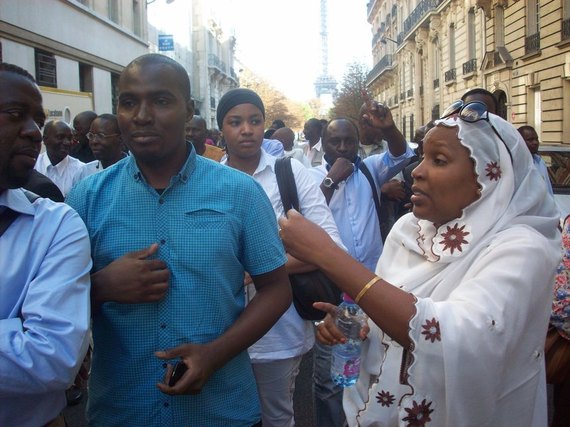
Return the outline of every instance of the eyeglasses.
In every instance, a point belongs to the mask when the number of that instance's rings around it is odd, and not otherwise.
[[[112,134],[96,133],[88,132],[86,135],[87,139],[90,140],[100,139],[104,139],[116,136],[118,136],[121,134]]]
[[[475,101],[465,104],[462,100],[458,100],[445,109],[440,119],[444,119],[456,114],[462,120],[469,123],[474,123],[483,120],[488,123],[493,131],[503,144],[507,150],[512,164],[513,162],[512,154],[508,146],[489,119],[489,114],[487,110],[487,107],[483,102]]]

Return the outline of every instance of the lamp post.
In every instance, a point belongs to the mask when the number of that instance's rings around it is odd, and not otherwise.
[[[383,44],[387,44],[387,41],[390,41],[396,44],[398,44],[398,42],[397,41],[385,36],[382,36],[381,40],[379,41]]]

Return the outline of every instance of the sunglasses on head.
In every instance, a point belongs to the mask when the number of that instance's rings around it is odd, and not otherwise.
[[[458,100],[445,109],[440,119],[444,119],[449,117],[455,115],[462,120],[469,123],[474,123],[483,120],[488,123],[493,131],[506,148],[511,160],[511,165],[513,161],[511,152],[508,146],[489,119],[489,114],[487,110],[487,106],[483,102],[475,101],[465,104],[462,100]]]

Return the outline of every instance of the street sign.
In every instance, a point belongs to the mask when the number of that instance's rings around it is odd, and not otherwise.
[[[174,45],[173,36],[171,35],[159,35],[158,38],[158,42],[159,50],[160,52],[167,51],[173,51],[174,49]]]

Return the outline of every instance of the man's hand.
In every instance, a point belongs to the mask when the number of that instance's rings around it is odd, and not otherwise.
[[[354,171],[354,167],[353,163],[349,160],[343,157],[338,157],[334,163],[331,167],[327,176],[329,177],[337,184],[347,179]]]
[[[404,182],[396,179],[392,179],[384,184],[381,188],[382,195],[386,196],[392,200],[401,201],[406,198],[406,194],[404,186]]]
[[[168,364],[163,383],[158,383],[157,386],[161,392],[169,395],[198,394],[212,374],[219,368],[216,364],[216,352],[212,351],[208,344],[184,344],[174,348],[163,351],[159,351],[155,353],[156,357],[163,359],[174,359],[178,358],[187,365],[188,369],[180,379],[173,386],[169,386],[168,384],[173,371],[173,365]]]
[[[168,289],[169,271],[164,261],[157,259],[147,259],[158,251],[158,244],[154,243],[147,248],[127,254],[111,263],[103,269],[91,275],[92,285],[92,302],[96,308],[98,304],[110,301],[122,303],[141,303],[156,302],[163,298]]]
[[[368,94],[364,92],[363,94],[365,101],[359,112],[359,122],[363,125],[382,131],[393,128],[395,125],[390,109],[385,105],[371,99]]]

